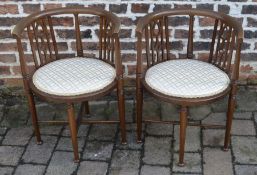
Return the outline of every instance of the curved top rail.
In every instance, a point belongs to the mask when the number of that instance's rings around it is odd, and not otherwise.
[[[147,15],[139,19],[136,29],[136,33],[142,33],[145,26],[153,19],[158,18],[164,16],[186,15],[190,15],[204,16],[208,17],[215,18],[222,20],[226,22],[234,28],[237,34],[239,39],[243,39],[244,36],[242,27],[236,19],[228,15],[221,13],[213,11],[206,10],[192,9],[170,9],[172,10],[167,10],[154,12]]]
[[[89,14],[101,16],[104,16],[108,18],[112,21],[114,26],[113,33],[114,34],[118,34],[118,33],[120,29],[120,19],[115,15],[107,11],[101,9],[90,7],[91,8],[85,7],[75,7],[77,8],[71,7],[67,7],[63,8],[59,8],[46,10],[35,13],[32,14],[24,18],[18,22],[12,31],[12,35],[19,37],[20,37],[25,27],[26,27],[32,22],[42,17],[47,16],[62,14]]]

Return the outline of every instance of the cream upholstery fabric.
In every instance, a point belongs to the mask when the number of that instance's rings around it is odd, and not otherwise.
[[[80,95],[86,93],[90,93],[102,89],[108,85],[114,80],[116,76],[116,72],[114,68],[110,65],[100,60],[88,58],[81,58],[77,57],[73,58],[58,60],[48,64],[38,69],[33,76],[33,82],[36,87],[40,90],[47,93],[56,95],[65,96]]]
[[[195,98],[211,96],[219,93],[225,90],[229,86],[230,80],[226,73],[225,73],[216,67],[208,63],[196,60],[186,59],[181,59],[179,60],[172,60],[161,63],[154,66],[148,69],[146,73],[145,79],[147,84],[153,89],[162,93],[166,95],[178,97],[189,98]]]

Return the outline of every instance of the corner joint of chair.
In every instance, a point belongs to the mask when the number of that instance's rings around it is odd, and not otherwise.
[[[187,112],[187,106],[181,106],[180,112]]]

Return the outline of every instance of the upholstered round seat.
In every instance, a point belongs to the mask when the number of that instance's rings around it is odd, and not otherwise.
[[[38,69],[34,74],[32,80],[35,87],[41,91],[46,93],[51,94],[62,96],[70,96],[79,95],[87,93],[91,93],[102,89],[111,84],[114,80],[116,76],[116,72],[114,68],[110,65],[100,60],[89,58],[75,57],[77,58],[71,58],[58,60],[50,63]]]
[[[156,65],[148,69],[145,76],[145,80],[147,85],[153,89],[157,91],[166,95],[177,97],[188,98],[195,98],[206,97],[218,94],[222,92],[229,86],[230,80],[226,73],[221,70],[213,65],[208,63],[196,60],[188,59],[180,59],[176,60],[170,60]]]

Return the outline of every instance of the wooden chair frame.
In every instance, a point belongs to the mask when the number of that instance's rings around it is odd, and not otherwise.
[[[120,28],[120,21],[117,16],[107,11],[95,8],[77,7],[67,7],[47,10],[32,14],[22,19],[15,27],[12,32],[17,41],[18,50],[25,91],[28,97],[29,107],[31,113],[36,139],[38,144],[42,144],[40,132],[38,123],[42,122],[44,123],[69,124],[70,128],[72,142],[74,153],[74,161],[78,163],[79,159],[77,136],[77,131],[80,123],[82,124],[95,123],[120,123],[121,135],[121,141],[124,145],[126,142],[125,115],[124,96],[123,89],[123,73],[120,50],[119,34]],[[95,92],[72,96],[60,96],[48,94],[37,89],[32,82],[32,78],[34,71],[30,72],[27,63],[26,57],[24,54],[24,50],[22,40],[26,31],[30,44],[33,57],[33,62],[35,66],[36,70],[41,67],[53,61],[60,59],[58,52],[57,43],[55,36],[52,19],[52,15],[58,15],[62,14],[74,15],[74,21],[76,42],[77,56],[82,57],[84,56],[83,52],[82,39],[80,28],[80,23],[79,14],[86,14],[98,16],[100,20],[99,31],[99,59],[113,66],[116,70],[116,78],[111,84],[104,88]],[[85,114],[89,114],[89,106],[88,101],[96,99],[110,93],[113,89],[117,89],[119,116],[119,120],[106,121],[82,120],[82,116]],[[66,103],[67,105],[68,121],[38,121],[34,98],[34,94],[47,101],[52,101],[58,103]],[[80,102],[81,104],[77,119],[75,119],[74,108],[74,102]]]
[[[136,104],[137,126],[137,138],[138,142],[141,142],[142,127],[142,122],[161,122],[163,121],[148,120],[142,121],[143,91],[146,90],[155,97],[166,102],[177,104],[181,106],[180,117],[180,122],[170,121],[171,122],[164,121],[166,123],[180,124],[180,133],[179,159],[178,166],[184,166],[184,153],[186,129],[187,125],[191,125],[205,127],[223,127],[219,125],[200,125],[195,123],[187,122],[188,108],[190,106],[205,104],[213,102],[224,97],[229,94],[225,137],[224,144],[224,150],[228,151],[232,121],[236,101],[237,81],[238,83],[241,46],[243,42],[243,30],[241,25],[233,18],[227,15],[220,13],[211,11],[192,9],[175,9],[173,10],[168,10],[151,13],[141,18],[138,22],[136,30],[137,38],[137,52],[136,87]],[[202,98],[180,98],[163,94],[151,88],[145,81],[145,72],[151,67],[159,63],[172,59],[170,56],[169,25],[169,17],[179,16],[181,15],[189,17],[189,23],[187,53],[186,57],[189,59],[193,59],[193,44],[194,20],[195,16],[208,17],[213,18],[215,22],[212,36],[208,63],[212,64],[224,71],[230,78],[230,83],[229,87],[219,94]],[[236,50],[235,58],[232,66],[233,50]],[[144,64],[143,52],[144,50],[147,64]],[[156,34],[154,30],[157,29],[153,26],[158,26],[158,33]],[[226,37],[222,37],[224,33],[226,33]]]

